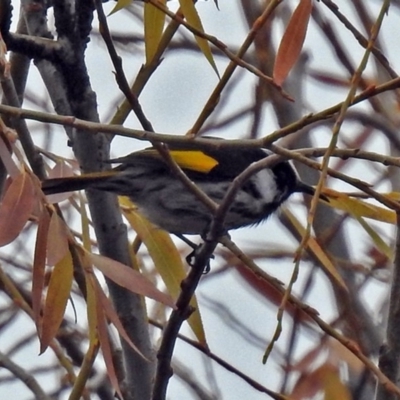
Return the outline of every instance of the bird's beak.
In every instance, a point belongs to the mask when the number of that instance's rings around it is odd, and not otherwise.
[[[315,188],[311,186],[306,184],[299,180],[297,183],[296,187],[295,192],[303,193],[307,194],[311,196],[314,196],[315,192]],[[323,194],[320,194],[320,199],[325,200],[323,201],[329,202],[329,201],[328,197]]]

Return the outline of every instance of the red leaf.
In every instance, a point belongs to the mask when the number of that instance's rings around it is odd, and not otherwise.
[[[14,179],[13,179],[4,196],[3,201],[0,206],[0,247],[10,243],[19,235],[29,218],[34,207],[36,199],[34,185],[29,174],[22,172]]]
[[[292,393],[289,395],[290,399],[296,400],[300,400],[312,398],[317,393],[320,391],[324,391],[324,399],[331,399],[350,400],[351,396],[347,387],[342,383],[340,379],[338,367],[328,363],[324,363],[313,371],[306,374],[302,374],[296,383]]]
[[[145,359],[147,360],[145,356],[141,353],[137,346],[133,343],[128,335],[110,301],[103,292],[97,282],[96,283],[95,290],[97,299],[101,304],[104,311],[106,315],[116,328],[119,333],[132,348],[135,351]]]
[[[123,398],[116,373],[115,367],[114,365],[112,352],[107,327],[106,320],[102,306],[100,302],[97,302],[97,308],[98,334],[100,344],[107,371],[108,378],[110,379],[111,384],[121,399]]]
[[[93,254],[88,254],[94,265],[107,277],[119,285],[133,292],[153,299],[171,307],[171,308],[175,308],[174,300],[167,294],[163,293],[157,289],[155,285],[138,272],[121,263],[106,257]]]
[[[273,74],[274,81],[279,85],[283,83],[292,68],[296,62],[301,52],[306,34],[309,20],[312,9],[312,0],[300,0],[300,1],[290,20],[282,39],[277,54],[274,67]]]

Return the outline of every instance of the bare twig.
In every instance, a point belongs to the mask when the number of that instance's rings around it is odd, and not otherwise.
[[[291,100],[290,96],[283,91],[281,86],[277,85],[273,80],[273,78],[266,75],[261,71],[257,68],[242,59],[242,55],[236,55],[229,50],[227,46],[215,37],[207,34],[197,29],[189,24],[178,14],[172,12],[160,2],[156,0],[146,0],[150,3],[162,11],[172,19],[178,23],[184,26],[190,31],[197,36],[202,38],[210,42],[230,59],[236,65],[246,69],[258,77],[263,81],[272,86],[282,94],[286,98]],[[258,27],[261,26],[261,21]],[[280,1],[275,2],[279,3]]]
[[[0,366],[8,370],[25,384],[31,391],[34,395],[37,400],[51,400],[51,397],[47,395],[32,374],[29,374],[26,370],[19,366],[4,354],[0,351]]]
[[[104,12],[102,2],[101,0],[96,0],[95,3],[100,25],[100,32],[107,47],[108,51],[116,72],[116,80],[119,86],[132,108],[132,109],[139,120],[143,128],[148,131],[154,131],[150,121],[146,117],[137,97],[131,89],[125,75],[122,64],[122,59],[117,53],[114,45],[111,36],[108,26],[107,19]]]
[[[297,309],[310,320],[313,320],[320,328],[324,332],[337,340],[362,361],[366,368],[374,374],[382,385],[389,391],[396,394],[400,399],[400,389],[377,367],[373,361],[363,354],[355,344],[337,331],[328,323],[318,316],[318,312],[300,301],[294,296],[291,293],[288,297],[288,303]],[[233,253],[243,261],[259,279],[265,280],[268,284],[282,295],[283,295],[285,290],[281,285],[277,285],[275,277],[271,280],[268,275],[254,264],[253,260],[250,259],[235,246],[228,238],[225,237],[219,240],[225,246],[230,249]]]

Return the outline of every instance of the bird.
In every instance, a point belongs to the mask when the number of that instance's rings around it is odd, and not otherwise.
[[[120,165],[108,171],[84,174],[78,176],[47,179],[42,182],[42,190],[46,195],[85,189],[94,189],[111,192],[121,196],[128,196],[137,207],[139,212],[159,228],[177,235],[205,235],[213,219],[213,213],[193,192],[188,189],[172,170],[170,166],[155,148],[147,148],[110,161]],[[315,189],[301,181],[289,161],[283,160],[255,173],[239,188],[226,214],[223,229],[227,231],[258,224],[264,221],[273,213],[294,193],[298,192],[314,196]],[[269,157],[272,153],[262,148],[217,147],[204,150],[170,146],[170,154],[186,175],[193,182],[209,197],[216,203],[220,204],[233,180],[253,163]],[[328,200],[322,195],[323,200]]]

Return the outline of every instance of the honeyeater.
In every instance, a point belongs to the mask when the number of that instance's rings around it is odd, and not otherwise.
[[[182,182],[171,169],[167,163],[153,147],[132,153],[124,157],[109,161],[120,165],[110,171],[88,174],[84,174],[80,176],[50,179],[43,181],[42,187],[45,194],[51,194],[86,189],[95,189],[113,192],[119,195],[128,196],[138,208],[141,213],[157,226],[171,233],[178,234],[203,234],[207,229],[213,217],[212,213]],[[281,161],[252,175],[240,188],[230,206],[224,222],[224,229],[229,230],[257,224],[265,220],[293,193],[300,192],[313,195],[315,189],[300,180],[289,162]],[[220,203],[233,180],[251,164],[269,156],[270,152],[259,148],[229,148],[219,147],[214,149],[198,150],[170,147],[171,156],[191,180],[216,203]]]

